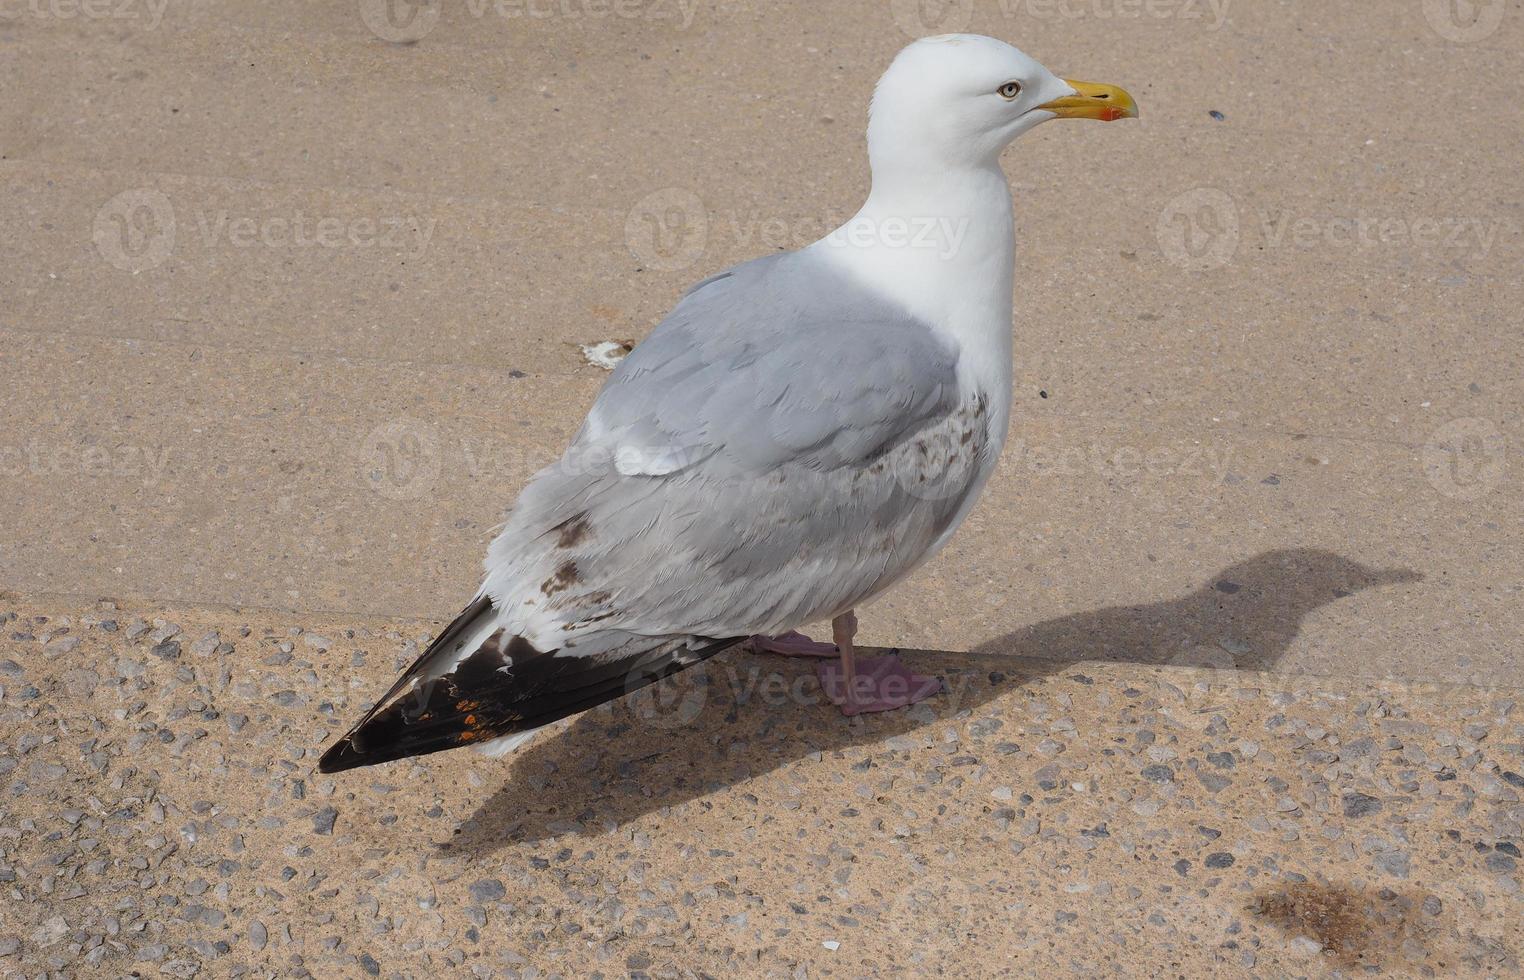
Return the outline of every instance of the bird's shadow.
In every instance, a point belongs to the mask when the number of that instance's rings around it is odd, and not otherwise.
[[[1270,551],[1229,567],[1184,597],[1077,613],[1023,627],[966,653],[905,650],[905,659],[920,672],[943,676],[946,692],[915,708],[847,719],[822,695],[811,661],[756,655],[737,648],[636,694],[575,717],[544,732],[515,754],[506,782],[440,848],[452,853],[480,857],[510,843],[532,842],[567,833],[595,834],[658,809],[694,800],[810,755],[878,742],[982,704],[1018,686],[1089,660],[1270,672],[1289,648],[1307,616],[1321,607],[1371,587],[1417,581],[1424,576],[1409,570],[1377,570],[1323,549]]]

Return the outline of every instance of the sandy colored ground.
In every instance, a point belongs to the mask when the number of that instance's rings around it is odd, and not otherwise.
[[[1524,3],[1012,0],[798,2],[747,0],[304,2],[0,0],[0,493],[0,690],[0,975],[435,975],[1037,973],[1506,976],[1519,973],[1520,637],[1524,630],[1524,369],[1520,352]],[[562,447],[604,377],[581,345],[640,339],[686,285],[737,260],[808,243],[853,212],[867,186],[860,133],[873,80],[911,35],[966,28],[1008,38],[1061,73],[1126,85],[1144,110],[1137,124],[1044,126],[1006,156],[1019,213],[1016,404],[1006,455],[982,503],[946,553],[861,617],[867,642],[919,650],[957,695],[926,709],[849,725],[824,705],[795,665],[730,653],[651,710],[625,706],[568,724],[505,764],[457,754],[331,779],[312,774],[315,756],[475,588],[484,541],[519,487]]]

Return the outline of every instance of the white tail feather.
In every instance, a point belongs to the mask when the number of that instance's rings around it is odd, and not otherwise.
[[[502,758],[515,750],[532,738],[539,729],[534,729],[503,736],[483,743],[476,748],[481,754],[490,758]]]

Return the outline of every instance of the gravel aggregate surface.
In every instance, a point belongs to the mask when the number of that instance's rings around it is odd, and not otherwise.
[[[1114,663],[1067,663],[905,650],[906,659],[945,678],[947,694],[911,710],[847,721],[822,699],[810,665],[735,650],[652,691],[558,724],[506,761],[461,751],[330,777],[314,772],[318,754],[418,650],[439,623],[305,622],[257,611],[77,606],[12,598],[0,602],[0,976],[508,976],[852,976],[922,974],[1302,975],[1517,975],[1524,938],[1519,866],[1524,833],[1524,719],[1516,690]]]

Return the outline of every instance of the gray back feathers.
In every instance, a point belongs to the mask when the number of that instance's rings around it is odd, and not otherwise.
[[[523,630],[537,646],[595,655],[616,642],[615,634],[729,636],[786,629],[847,608],[890,585],[927,556],[977,487],[989,438],[984,400],[959,392],[956,351],[930,329],[807,253],[791,253],[749,262],[701,284],[615,369],[562,462],[540,473],[525,490],[489,555],[486,587],[511,629]]]

